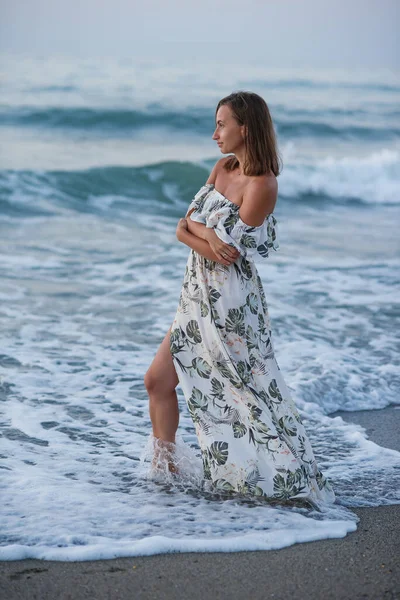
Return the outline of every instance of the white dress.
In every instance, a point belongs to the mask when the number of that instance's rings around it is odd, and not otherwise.
[[[317,504],[322,502],[333,503],[336,497],[331,484],[319,469],[304,426],[275,358],[267,305],[263,286],[254,262],[255,258],[268,258],[271,249],[278,250],[277,221],[272,213],[267,216],[264,223],[256,228],[246,225],[239,216],[239,205],[232,202],[215,189],[213,184],[204,184],[195,196],[188,210],[195,209],[188,218],[213,228],[219,238],[239,249],[240,255],[229,267],[207,259],[191,249],[188,259],[178,306],[171,330],[170,348],[174,364],[198,438],[205,480],[209,489],[279,500],[305,499]]]

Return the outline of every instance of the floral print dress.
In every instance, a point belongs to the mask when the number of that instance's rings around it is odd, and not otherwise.
[[[170,333],[170,348],[178,378],[198,437],[206,486],[210,489],[280,500],[305,499],[314,504],[335,502],[335,494],[329,481],[319,469],[304,426],[275,358],[265,293],[254,260],[266,259],[272,250],[278,250],[276,217],[271,213],[259,227],[247,226],[239,216],[239,206],[226,198],[211,184],[204,184],[189,205],[187,217],[214,229],[220,239],[238,249],[240,256],[229,266],[210,260],[191,250],[187,262],[179,303]]]

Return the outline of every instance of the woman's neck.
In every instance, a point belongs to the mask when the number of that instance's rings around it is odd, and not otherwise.
[[[238,169],[238,173],[239,175],[243,174],[243,170],[245,162],[245,149],[243,149],[243,150],[236,153],[235,154],[237,161],[238,159],[239,164]]]

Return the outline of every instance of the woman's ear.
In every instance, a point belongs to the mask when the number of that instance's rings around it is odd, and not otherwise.
[[[245,139],[247,137],[248,129],[246,125],[242,125],[241,127],[241,131],[242,139]]]

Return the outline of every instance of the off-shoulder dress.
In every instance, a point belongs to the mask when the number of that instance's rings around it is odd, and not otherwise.
[[[240,256],[229,267],[210,260],[191,249],[187,262],[177,310],[171,329],[170,348],[177,375],[197,434],[204,471],[204,481],[210,489],[280,500],[307,499],[313,503],[334,503],[335,496],[331,482],[319,469],[303,423],[275,358],[270,321],[264,288],[254,261],[263,260],[280,247],[277,238],[277,221],[273,213],[269,214],[262,225],[254,228],[243,222],[239,214],[240,207],[218,192],[212,183],[201,186],[188,208],[188,218],[213,228],[220,239],[238,249]]]

